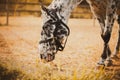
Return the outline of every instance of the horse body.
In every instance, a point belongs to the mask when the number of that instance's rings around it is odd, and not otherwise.
[[[118,17],[118,19],[117,20],[120,27],[120,0],[87,0],[88,4],[89,3],[91,10],[99,22],[101,29],[101,36],[104,42],[104,46],[103,53],[102,53],[100,61],[97,63],[100,65],[104,65],[104,62],[107,58],[107,62],[108,61],[110,65],[111,63],[111,57],[110,59],[111,52],[109,46],[109,42],[111,35],[113,25],[114,23],[116,13]],[[53,0],[51,4],[49,5],[47,9],[43,8],[42,7],[43,11],[42,9],[43,23],[44,25],[43,24],[43,28],[46,23],[47,24],[46,22],[50,23],[47,21],[52,20],[52,22],[54,22],[57,20],[59,21],[60,19],[62,22],[62,23],[67,24],[68,20],[73,9],[84,0]],[[52,33],[49,29],[48,31],[51,36],[49,36],[45,35],[45,31],[44,32],[44,28],[42,31],[44,34],[44,35],[40,35],[42,36],[41,39],[43,40],[47,39],[47,40],[51,38],[55,37],[57,37],[53,35],[55,30],[56,30],[56,26],[57,27],[60,27],[57,25],[53,26],[52,27],[52,31],[53,29]],[[48,51],[51,51],[51,46],[48,47],[48,46],[50,43],[51,42],[46,43],[42,44],[40,44],[42,48],[43,52],[41,51],[42,54],[45,54],[54,52],[55,51],[50,52]],[[69,31],[66,27],[65,29],[65,25],[63,25],[60,23],[59,25],[61,25],[64,32],[66,32],[66,34],[62,33],[59,34],[60,37],[60,35],[64,36],[60,39],[57,38],[59,42],[59,44],[62,44],[62,39],[64,42],[65,38],[69,35],[65,35],[68,34]],[[120,44],[120,28],[119,30],[119,34],[118,39],[114,53],[114,55],[118,55],[117,54],[119,50]],[[56,45],[56,44],[53,39],[52,43],[53,42],[55,43],[54,45],[54,49]],[[44,48],[45,46],[46,48],[46,49]],[[56,18],[58,19],[54,19],[55,18]],[[57,30],[58,29],[60,28],[57,28]],[[48,57],[50,56],[45,56]]]
[[[111,61],[110,57],[111,53],[109,46],[109,42],[111,35],[112,29],[114,22],[116,14],[117,16],[117,21],[119,25],[120,28],[120,0],[87,0],[88,4],[89,3],[91,10],[96,17],[99,22],[101,29],[101,36],[104,42],[104,47],[103,52],[101,56],[101,60],[97,63],[100,64],[104,64],[104,62],[107,58],[108,64],[109,65],[111,65]],[[120,31],[119,29],[118,36],[118,40],[114,51],[113,56],[115,56],[119,53],[120,41]]]

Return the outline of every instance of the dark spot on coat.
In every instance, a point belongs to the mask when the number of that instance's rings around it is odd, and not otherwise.
[[[114,9],[115,7],[115,5],[112,5],[111,8]]]
[[[109,26],[106,27],[109,28]]]
[[[110,20],[113,16],[113,15],[111,12],[108,16],[110,17]]]
[[[118,15],[118,19],[117,20],[119,25],[120,23],[120,15]]]

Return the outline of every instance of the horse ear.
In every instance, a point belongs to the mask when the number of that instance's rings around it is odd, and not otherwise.
[[[43,11],[46,11],[47,10],[45,6],[43,4],[42,0],[39,0],[39,2]]]
[[[43,11],[47,12],[48,11],[46,7],[42,5],[41,7]]]

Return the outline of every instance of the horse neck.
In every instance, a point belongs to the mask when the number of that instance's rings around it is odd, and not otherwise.
[[[74,8],[82,1],[84,0],[53,0],[52,2],[48,7],[49,9],[54,8],[52,9],[57,8],[61,9],[60,10],[60,15],[64,18],[64,22],[67,23],[72,11],[73,11]]]

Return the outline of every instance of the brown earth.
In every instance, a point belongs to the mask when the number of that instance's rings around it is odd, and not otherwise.
[[[33,17],[12,17],[9,19],[10,23],[9,26],[0,26],[0,62],[6,64],[7,64],[13,68],[19,66],[21,67],[22,65],[22,69],[29,73],[29,70],[33,69],[32,70],[33,73],[36,72],[36,61],[40,61],[38,62],[41,63],[39,56],[38,50],[37,46],[40,39],[41,23],[41,18]],[[95,68],[97,62],[100,58],[103,48],[103,42],[100,36],[100,27],[97,21],[94,24],[92,19],[70,19],[68,24],[71,32],[65,49],[63,52],[58,52],[54,61],[53,62],[54,64],[59,66],[62,70],[66,69],[71,72],[72,70],[76,70],[80,71],[81,70],[85,67],[89,69],[91,69]],[[106,71],[112,72],[115,71],[114,79],[112,80],[120,80],[120,59],[116,60],[118,61],[113,60],[113,66],[109,67],[106,67]],[[111,39],[109,44],[112,52],[114,51],[114,47],[116,43],[118,25],[115,23],[113,30]],[[1,17],[0,19],[0,23],[5,22],[5,17]]]

